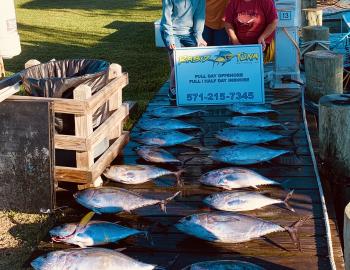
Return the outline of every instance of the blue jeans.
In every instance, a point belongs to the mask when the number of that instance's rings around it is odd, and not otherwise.
[[[197,42],[193,34],[181,35],[177,35],[173,35],[175,42],[175,44],[176,48],[185,47],[195,47],[197,46]],[[176,85],[175,81],[174,64],[174,51],[168,48],[168,52],[170,67],[171,71],[169,81],[170,79],[170,89],[174,89]],[[162,30],[161,34],[164,44],[166,44],[166,42],[164,37],[164,33]]]
[[[203,36],[204,40],[206,41],[208,46],[218,46],[229,45],[229,38],[226,32],[225,28],[217,30],[206,26],[204,27]]]

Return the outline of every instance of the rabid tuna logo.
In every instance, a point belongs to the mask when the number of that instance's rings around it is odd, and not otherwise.
[[[236,59],[236,63],[243,62],[255,62],[259,61],[259,54],[257,53],[250,53],[240,52],[236,54],[231,53],[233,52],[227,51],[220,51],[219,54],[215,55],[182,55],[178,57],[178,64],[198,63],[213,62],[213,65],[217,64],[218,65],[224,65],[234,59]]]

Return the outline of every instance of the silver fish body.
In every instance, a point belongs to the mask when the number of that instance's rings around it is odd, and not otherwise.
[[[75,249],[70,249],[54,251],[37,258],[30,263],[35,270],[88,270],[93,269],[116,270],[149,270],[156,269],[155,265],[143,263],[114,250],[102,248],[79,248]]]
[[[237,243],[246,242],[259,237],[275,232],[285,231],[286,229],[277,224],[257,218],[241,214],[229,212],[212,212],[210,213],[204,213],[196,214],[182,218],[176,225],[176,228],[185,233],[199,238],[205,240],[213,242],[230,243]]]
[[[53,240],[57,242],[63,242],[80,246],[82,248],[91,246],[107,244],[110,243],[115,242],[133,235],[142,234],[147,234],[147,232],[140,231],[135,229],[122,226],[115,223],[104,221],[91,221],[82,228],[77,229],[78,224],[74,223],[70,223],[57,226],[50,230],[50,234]]]
[[[254,164],[270,160],[279,156],[289,153],[291,151],[280,149],[272,149],[255,145],[236,145],[232,146],[224,147],[214,151],[210,154],[210,158],[216,161],[227,163],[235,165],[247,165]]]
[[[277,113],[277,111],[270,108],[264,105],[250,104],[233,104],[227,107],[230,111],[243,114],[244,115],[253,114],[272,113]]]
[[[149,162],[160,163],[168,163],[181,164],[182,162],[169,152],[163,149],[158,147],[146,146],[141,146],[136,148],[136,153],[140,156],[145,160]]]
[[[128,184],[141,184],[162,176],[176,174],[176,173],[165,169],[150,165],[114,165],[108,168],[107,168],[104,174],[107,178],[119,183]]]
[[[254,116],[235,116],[225,122],[233,126],[240,127],[249,127],[264,128],[277,127],[281,127],[285,128],[282,124],[269,120],[270,119]]]
[[[158,129],[161,130],[169,130],[190,129],[198,129],[199,127],[177,119],[159,118],[145,118],[147,119],[142,119],[138,124],[142,130],[156,130]]]
[[[194,137],[174,130],[159,130],[155,131],[147,131],[134,138],[137,141],[144,144],[154,146],[163,146],[165,147],[172,146],[185,143],[193,139],[194,139]]]
[[[216,261],[209,261],[199,262],[188,266],[181,270],[263,270],[265,269],[255,264],[248,262],[236,260],[218,260]]]
[[[285,138],[285,136],[271,132],[266,130],[256,129],[251,130],[245,129],[229,128],[225,128],[217,133],[216,136],[219,139],[223,141],[239,144],[257,144],[270,142],[281,139]]]
[[[163,106],[165,107],[160,107],[156,108],[151,111],[150,110],[150,115],[161,118],[161,117],[168,118],[173,118],[187,116],[196,113],[203,112],[205,111],[199,110],[195,110],[182,107],[167,107]]]
[[[90,209],[96,213],[118,213],[124,211],[129,212],[136,209],[146,206],[153,205],[157,204],[164,205],[166,200],[159,200],[155,199],[147,198],[137,193],[125,189],[114,187],[101,187],[97,188],[91,188],[80,191],[74,194],[74,197],[78,203],[89,209]],[[174,194],[177,195],[178,193]]]
[[[211,171],[210,171],[201,176],[199,180],[202,184],[222,188],[227,190],[251,187],[257,188],[257,186],[264,185],[279,185],[281,184],[273,180],[267,178],[251,170],[245,168],[235,167],[229,167]]]
[[[284,201],[277,199],[270,198],[261,194],[256,192],[242,191],[229,191],[225,192],[221,192],[212,194],[206,197],[203,201],[205,203],[216,209],[226,211],[248,211],[258,209],[268,205],[284,203]]]

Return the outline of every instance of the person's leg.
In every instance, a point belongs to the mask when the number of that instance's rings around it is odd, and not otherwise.
[[[210,27],[204,26],[203,37],[203,39],[207,42],[207,46],[212,46],[216,45],[214,43],[214,35],[213,35],[215,30],[211,29]]]
[[[213,42],[215,46],[220,46],[229,45],[229,38],[225,29],[226,28],[221,28],[223,29],[215,30],[214,31],[213,36],[214,34]]]

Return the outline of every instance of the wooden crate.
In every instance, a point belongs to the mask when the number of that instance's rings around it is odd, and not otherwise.
[[[56,181],[72,182],[80,185],[80,187],[87,187],[93,185],[98,185],[100,181],[100,176],[106,168],[120,152],[128,141],[129,133],[123,130],[123,124],[129,114],[129,103],[122,103],[122,90],[128,83],[128,74],[122,72],[121,66],[116,64],[111,64],[109,70],[109,83],[100,90],[92,95],[90,87],[83,85],[79,86],[73,90],[74,99],[51,98],[20,96],[13,96],[8,99],[16,100],[20,99],[45,100],[53,102],[53,109],[54,113],[73,114],[75,123],[75,135],[70,135],[54,134],[54,145],[55,149],[71,150],[76,152],[76,167],[55,166],[54,173],[54,177]],[[108,107],[110,114],[108,118],[94,130],[92,117],[96,110],[108,102]]]

